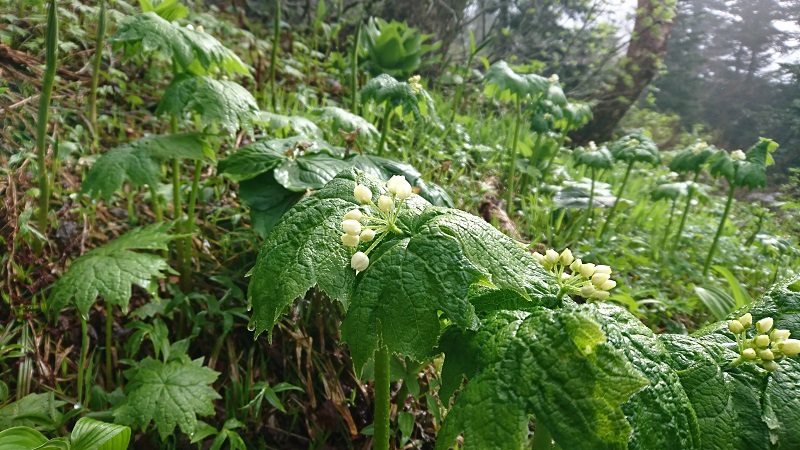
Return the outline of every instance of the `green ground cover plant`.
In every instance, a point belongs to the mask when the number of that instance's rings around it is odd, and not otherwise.
[[[766,188],[775,141],[754,136],[751,150],[730,152],[699,141],[660,149],[647,129],[621,128],[613,141],[575,145],[572,135],[592,118],[591,106],[570,98],[554,67],[484,59],[493,38],[465,47],[463,60],[444,60],[442,76],[430,75],[423,59],[439,45],[408,24],[342,16],[341,2],[319,2],[308,27],[297,26],[291,4],[274,2],[265,22],[176,2],[25,2],[1,19],[0,44],[40,61],[40,84],[12,77],[0,82],[4,110],[0,154],[1,265],[0,400],[0,448],[231,448],[455,448],[774,449],[800,446],[797,353],[800,254],[797,250],[797,180],[787,182],[780,204],[745,195]]]

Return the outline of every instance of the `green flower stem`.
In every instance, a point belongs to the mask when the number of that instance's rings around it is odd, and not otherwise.
[[[391,394],[390,390],[391,386],[390,381],[390,355],[388,349],[381,343],[375,353],[374,373],[375,377],[375,381],[374,388],[375,392],[374,413],[374,450],[389,450],[390,438],[390,414]]]
[[[178,159],[172,159],[172,177],[173,199],[173,218],[175,221],[175,230],[176,234],[182,234],[183,232],[182,220],[183,212],[181,202],[181,188],[180,165]],[[182,266],[183,256],[183,241],[179,239],[175,239],[176,255],[176,259],[178,263],[179,270]]]
[[[97,91],[106,30],[106,21],[107,11],[106,0],[100,0],[100,10],[98,18],[97,32],[95,46],[95,53],[92,65],[92,76],[89,95],[89,117],[93,135],[93,146],[92,150],[95,151],[99,140],[99,133],[97,129]]]
[[[563,132],[557,140],[557,144],[555,150],[553,154],[548,161],[546,166],[543,171],[544,174],[549,174],[550,169],[562,147],[566,136]]]
[[[548,430],[546,429],[540,421],[537,421],[533,439],[532,450],[550,450],[552,447],[552,437]]]
[[[535,157],[539,154],[542,144],[547,134],[546,132],[541,132],[543,133],[538,133],[531,151],[531,162],[533,162]],[[530,182],[530,177],[528,173],[526,173],[521,176],[521,191],[525,193],[528,189]],[[547,169],[545,168],[545,174]]]
[[[81,348],[80,352],[77,376],[78,391],[77,402],[82,405],[84,400],[84,389],[85,381],[84,383],[86,361],[89,345],[89,340],[86,320],[80,313],[78,314],[81,325]]]
[[[516,102],[516,109],[514,133],[512,142],[511,157],[508,179],[507,203],[506,208],[510,215],[513,214],[514,184],[514,179],[516,175],[517,147],[522,117],[521,102],[517,97]]]
[[[609,224],[613,221],[616,211],[625,188],[630,174],[635,163],[635,161],[631,161],[628,166],[625,173],[623,180],[614,202],[606,220],[600,232],[600,237],[604,236]]]
[[[273,112],[277,112],[277,94],[276,83],[277,61],[278,50],[280,42],[280,32],[281,10],[281,1],[277,0],[275,3],[275,13],[273,26],[274,30],[271,55],[270,64],[270,93]]]
[[[388,132],[391,116],[393,109],[387,104],[385,104],[385,110],[381,127],[381,133],[378,145],[377,150],[378,155],[382,156],[383,155],[386,138]]]
[[[672,205],[670,211],[668,222],[666,226],[662,240],[662,248],[666,246],[667,241],[672,222],[673,222],[674,214],[677,202],[677,198],[672,201]]]
[[[692,185],[689,186],[687,195],[686,204],[683,211],[681,220],[676,234],[676,238],[673,245],[672,250],[673,252],[679,247],[680,241],[682,237],[682,233],[685,226],[689,211],[691,206],[691,202],[695,191],[695,184],[696,184],[700,174],[699,169],[695,174]]]
[[[589,200],[587,205],[588,213],[585,220],[583,224],[577,241],[582,240],[585,235],[586,228],[591,224],[594,210],[594,200],[595,186],[597,174],[596,175],[597,169],[593,167],[590,168],[591,174],[591,183]]]
[[[154,214],[157,222],[163,222],[163,213],[161,205],[160,198],[154,186],[149,186],[150,191],[151,201],[153,209]]]
[[[50,178],[47,168],[46,152],[48,148],[46,144],[48,119],[57,61],[58,29],[57,7],[55,0],[50,0],[49,3],[45,42],[46,48],[46,63],[39,103],[36,134],[37,164],[40,188],[39,199],[38,230],[43,236],[47,234],[50,193]],[[34,240],[34,249],[37,254],[42,251],[43,243],[38,240]]]
[[[192,245],[192,236],[194,232],[195,220],[195,211],[199,188],[199,181],[202,170],[202,161],[199,160],[195,162],[194,173],[188,205],[186,228],[183,232],[187,235],[184,239],[184,253],[183,268],[180,272],[181,276],[181,287],[184,292],[189,292],[191,289],[191,277],[192,271],[191,267]]]
[[[106,302],[105,305],[106,314],[105,356],[105,388],[106,392],[111,392],[113,389],[113,370],[112,345],[113,321],[113,305]]]
[[[730,182],[728,197],[722,217],[704,265],[702,275],[706,276],[710,267],[712,259],[718,245],[719,238],[720,238],[731,207],[735,192],[736,185]]]
[[[351,62],[351,86],[352,90],[351,95],[351,110],[353,114],[358,114],[358,55],[360,43],[361,31],[361,21],[359,21],[357,25],[354,42],[354,47]]]

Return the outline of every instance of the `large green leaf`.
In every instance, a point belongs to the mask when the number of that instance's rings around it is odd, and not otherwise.
[[[117,31],[109,40],[116,47],[125,47],[125,53],[129,56],[138,54],[142,52],[148,53],[157,52],[173,60],[185,70],[189,70],[198,75],[206,74],[210,69],[217,67],[230,73],[250,74],[247,66],[230,50],[209,34],[176,25],[162,18],[155,12],[145,12],[126,19]]]
[[[530,255],[513,241],[480,219],[456,210],[431,206],[417,195],[407,199],[397,222],[403,234],[392,234],[375,247],[369,268],[356,277],[350,266],[351,250],[341,244],[341,221],[346,212],[360,206],[353,196],[356,179],[369,186],[375,195],[385,192],[385,187],[363,175],[350,171],[341,173],[323,188],[300,202],[282,218],[265,240],[254,269],[248,293],[253,309],[251,327],[258,333],[272,329],[287,306],[314,285],[342,303],[348,314],[342,326],[343,339],[348,342],[358,372],[373,353],[379,334],[391,352],[418,358],[431,355],[441,328],[437,311],[461,327],[470,328],[476,325],[474,314],[466,299],[469,286],[478,282],[514,290],[527,298],[552,298],[554,291]]]
[[[188,8],[179,2],[181,0],[163,0],[165,1],[154,0],[152,3],[148,0],[139,0],[139,4],[143,12],[154,12],[163,19],[170,22],[186,17],[189,13]]]
[[[118,423],[145,430],[152,421],[162,440],[173,433],[176,426],[184,433],[189,435],[193,434],[197,426],[197,416],[206,416],[214,414],[213,400],[221,398],[210,384],[216,380],[220,373],[202,365],[202,359],[191,360],[185,356],[180,360],[173,360],[165,363],[148,357],[140,362],[133,368],[124,373],[128,381],[124,389],[125,401],[113,411],[115,418]]]
[[[617,160],[627,162],[645,162],[653,165],[657,164],[660,160],[659,150],[654,141],[641,130],[637,130],[621,138],[610,145],[609,149],[613,157]]]
[[[147,185],[153,187],[157,187],[161,174],[161,165],[171,159],[185,159],[200,160],[211,151],[202,134],[191,133],[159,136],[148,136],[116,148],[98,158],[89,171],[81,187],[82,192],[94,198],[99,197],[109,201],[122,186],[126,180],[136,187]]]
[[[71,450],[123,450],[127,449],[131,435],[131,431],[129,427],[120,425],[107,423],[95,420],[87,417],[83,417],[76,422],[71,434]]]
[[[296,153],[316,152],[323,151],[334,154],[341,153],[341,150],[331,146],[326,141],[311,139],[303,135],[282,139],[262,140],[239,148],[234,154],[221,160],[218,164],[218,170],[226,176],[238,182],[252,178],[276,168],[286,161],[292,159]],[[332,176],[324,182],[331,180]]]
[[[167,250],[167,243],[176,236],[169,233],[172,223],[157,223],[146,227],[134,229],[105,245],[94,249],[75,260],[65,274],[54,284],[49,297],[50,310],[57,314],[73,297],[77,309],[83,316],[88,318],[88,312],[99,295],[109,304],[120,306],[126,313],[131,295],[131,285],[135,284],[145,289],[150,289],[153,279],[163,278],[170,269],[166,261],[159,255],[130,251],[136,249],[159,250]]]
[[[169,114],[178,118],[186,112],[194,112],[200,116],[205,126],[216,125],[231,134],[241,129],[252,130],[254,117],[259,110],[256,99],[242,86],[232,81],[214,79],[202,76],[180,75],[175,77],[167,88],[157,108],[156,114]]]
[[[368,81],[364,86],[360,92],[360,97],[361,101],[366,103],[372,100],[378,105],[386,103],[388,108],[402,107],[403,114],[413,113],[415,117],[419,118],[424,117],[419,105],[418,95],[413,91],[409,83],[398,81],[388,74],[382,74]]]
[[[441,41],[429,46],[423,43],[433,35],[421,34],[418,29],[410,27],[406,24],[395,21],[389,22],[372,17],[363,26],[363,39],[365,55],[369,69],[374,75],[385,74],[401,77],[408,77],[420,66],[422,57],[429,52],[439,48]]]
[[[13,427],[0,432],[0,450],[32,450],[48,441],[40,432],[28,427]]]
[[[322,139],[323,134],[319,127],[310,120],[301,116],[286,116],[264,111],[259,111],[255,116],[253,120],[255,124],[263,125],[273,131],[289,130],[292,134],[309,136],[315,139]]]
[[[485,75],[484,82],[487,86],[485,93],[490,96],[495,95],[509,95],[519,100],[523,100],[529,97],[538,97],[547,92],[550,87],[550,83],[548,79],[534,74],[519,74],[512,70],[505,61],[498,61],[491,66]]]
[[[586,147],[578,147],[573,152],[573,157],[577,166],[584,166],[598,170],[607,170],[612,168],[614,162],[611,154],[607,147],[604,145],[596,148]]]
[[[330,123],[331,133],[334,134],[341,130],[348,133],[359,129],[358,140],[364,142],[376,142],[380,134],[375,126],[362,117],[341,108],[329,106],[311,110],[311,114],[317,117],[317,123]]]
[[[669,165],[670,170],[679,173],[690,172],[699,172],[719,150],[703,142],[698,141],[676,155]]]
[[[767,166],[772,164],[772,158],[770,154],[779,146],[772,140],[761,138],[759,142],[752,147],[746,154],[746,160],[738,162],[734,181],[737,186],[746,187],[750,190],[766,186],[766,172]]]
[[[664,199],[675,200],[681,197],[685,197],[688,193],[692,182],[673,182],[669,183],[662,183],[655,186],[650,193],[652,200],[656,201]]]
[[[60,415],[58,409],[66,403],[64,402],[55,400],[54,394],[52,392],[45,394],[30,394],[14,402],[0,408],[0,429],[6,429],[19,426],[26,426],[30,427],[39,426],[44,426],[51,429]]]

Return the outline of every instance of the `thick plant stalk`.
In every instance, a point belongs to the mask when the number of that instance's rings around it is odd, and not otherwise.
[[[79,360],[77,377],[78,391],[77,402],[82,405],[84,400],[85,375],[86,357],[88,352],[89,342],[88,332],[86,320],[79,312],[79,318],[81,325],[81,346]]]
[[[57,62],[58,28],[57,8],[55,0],[50,0],[48,13],[45,42],[46,52],[46,63],[40,98],[37,121],[36,138],[37,160],[40,190],[39,199],[38,230],[45,236],[47,232],[50,194],[50,179],[47,167],[46,153],[47,149],[46,141],[49,112]],[[34,245],[37,253],[41,252],[42,243],[37,240]]]
[[[592,221],[594,209],[594,197],[595,191],[596,173],[597,169],[593,167],[589,170],[591,170],[591,181],[590,194],[588,204],[588,213],[584,222],[581,228],[581,231],[577,240],[578,242],[583,239],[586,230]]]
[[[667,225],[665,229],[664,235],[662,239],[662,249],[666,244],[667,240],[669,236],[669,231],[671,227],[672,221],[673,223],[674,214],[677,202],[677,198],[673,200]]]
[[[180,281],[182,290],[185,292],[191,291],[191,276],[192,272],[191,265],[192,247],[191,242],[195,224],[195,211],[199,188],[199,181],[202,169],[202,160],[195,161],[194,174],[188,205],[188,213],[186,225],[184,243],[183,248],[184,252],[182,264],[182,268],[180,271]]]
[[[704,265],[702,275],[706,276],[710,267],[712,259],[718,245],[719,238],[720,238],[731,207],[735,192],[735,185],[731,183],[728,196],[723,215],[713,241]]]
[[[178,235],[183,233],[182,219],[183,213],[181,198],[181,188],[180,165],[178,159],[172,159],[172,177],[173,199],[173,218],[175,221],[175,230]],[[178,262],[179,269],[182,270],[183,253],[183,241],[179,239],[175,239],[176,253],[176,259]]]
[[[274,31],[270,64],[270,86],[271,100],[273,112],[277,112],[277,94],[276,83],[277,61],[278,50],[280,43],[280,32],[281,10],[281,0],[276,0],[275,6]]]
[[[108,393],[113,390],[113,370],[112,345],[113,321],[113,305],[105,303],[106,315],[105,357],[105,380],[106,384],[105,389]]]
[[[381,343],[375,354],[375,361],[374,368],[375,382],[374,386],[375,392],[374,415],[374,450],[389,450],[390,432],[390,409],[391,405],[390,380],[390,357],[388,349]]]
[[[95,44],[95,53],[92,66],[92,76],[89,97],[89,110],[90,121],[94,138],[94,143],[93,150],[96,149],[99,138],[99,133],[97,127],[97,90],[98,86],[100,69],[105,39],[106,27],[106,21],[107,11],[106,0],[100,0],[100,10],[98,20],[96,41]]]
[[[351,95],[351,110],[353,114],[358,114],[358,53],[360,44],[361,30],[361,21],[357,25],[355,37],[353,54],[351,60],[351,86],[352,90]]]
[[[378,155],[383,155],[385,143],[393,110],[387,103],[385,106],[385,110],[381,127],[381,133],[378,145],[377,150]]]
[[[508,184],[507,203],[506,208],[510,215],[513,214],[514,184],[514,179],[516,175],[517,147],[522,117],[521,104],[520,100],[516,98],[516,110],[514,134],[513,136],[511,153],[511,165],[509,170],[508,181],[507,186]]]
[[[606,220],[600,232],[600,236],[603,236],[609,225],[613,220],[621,197],[624,192],[630,174],[635,163],[635,161],[631,161],[628,166],[625,173],[623,180],[614,202]]]
[[[691,202],[694,194],[696,184],[700,174],[699,169],[695,174],[692,185],[690,185],[688,191],[687,196],[686,203],[678,229],[676,234],[676,238],[673,245],[672,250],[673,252],[679,247],[682,234],[688,215],[691,206]]]

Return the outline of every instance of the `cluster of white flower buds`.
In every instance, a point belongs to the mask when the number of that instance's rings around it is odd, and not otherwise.
[[[588,151],[593,152],[591,151],[596,151],[598,147],[597,146],[595,142],[596,141],[589,141],[588,146]]]
[[[421,80],[421,76],[419,75],[414,75],[408,79],[408,82],[414,94],[418,94],[421,92],[422,86],[420,82]]]
[[[549,77],[549,81],[551,84],[555,84],[559,82],[559,77],[557,74],[553,74]]]
[[[740,150],[736,150],[732,152],[731,152],[730,156],[732,160],[737,161],[745,161],[746,159],[746,155],[744,151]]]
[[[534,258],[548,271],[555,274],[558,285],[566,293],[579,295],[590,300],[606,300],[610,295],[609,291],[616,286],[616,281],[609,279],[612,272],[610,265],[596,265],[592,263],[583,263],[581,259],[575,259],[569,247],[560,253],[552,249],[548,249],[544,255],[537,252],[533,253]],[[568,266],[570,273],[564,271]]]
[[[745,361],[758,363],[767,371],[772,372],[779,368],[778,362],[787,357],[794,357],[800,354],[800,340],[789,338],[790,334],[789,330],[773,328],[774,322],[771,317],[766,317],[755,323],[756,333],[752,338],[747,338],[747,331],[753,324],[753,318],[749,312],[737,319],[731,320],[728,325],[728,329],[734,334],[739,349],[740,357],[731,364],[736,365]]]
[[[355,208],[346,213],[341,224],[342,231],[341,240],[343,245],[355,249],[362,243],[373,242],[367,250],[355,252],[351,258],[351,268],[357,271],[365,271],[370,263],[368,255],[373,248],[385,237],[387,232],[400,232],[395,224],[398,214],[403,203],[412,193],[412,186],[401,174],[393,177],[386,184],[388,193],[392,196],[380,195],[376,204],[372,201],[373,193],[367,186],[360,184],[355,185],[353,194],[357,201],[365,206],[374,208],[377,213],[374,217],[364,213],[361,209]],[[370,221],[374,224],[363,224]]]

